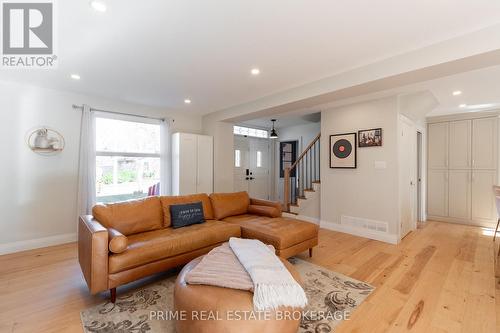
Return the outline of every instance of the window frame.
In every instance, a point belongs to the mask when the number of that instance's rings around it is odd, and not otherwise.
[[[100,112],[96,112],[94,116],[95,126],[95,143],[97,147],[97,123],[98,119],[108,119],[120,121],[124,121],[136,123],[141,123],[154,125],[161,126],[161,119],[153,119],[145,118],[138,116],[129,115],[125,115],[110,113]],[[131,152],[109,151],[100,151],[95,148],[95,154],[96,160],[94,166],[94,173],[97,172],[97,157],[116,157],[143,158],[158,158],[160,162],[160,170],[162,169],[161,162],[162,164],[161,151],[162,151],[161,144],[161,133],[159,139],[160,140],[159,144],[160,144],[158,153],[147,153]],[[98,200],[99,197],[97,191],[97,179],[95,179],[96,187],[96,191],[93,195],[96,202],[100,202]],[[130,193],[128,193],[116,194],[119,195],[126,195]]]
[[[245,126],[237,125],[233,125],[233,135],[237,135],[247,137],[251,137],[263,139],[269,139],[269,131],[266,129],[261,129],[263,128]],[[266,135],[265,136],[261,136],[255,135],[250,134],[250,130],[265,132]],[[236,132],[236,128],[246,129],[247,134],[237,133]]]

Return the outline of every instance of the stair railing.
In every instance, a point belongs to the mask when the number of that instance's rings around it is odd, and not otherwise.
[[[284,210],[290,213],[290,206],[297,204],[299,198],[305,198],[305,192],[313,189],[313,183],[320,181],[320,141],[321,133],[319,133],[306,148],[292,165],[284,170]]]

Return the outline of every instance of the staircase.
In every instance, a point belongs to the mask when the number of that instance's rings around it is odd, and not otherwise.
[[[297,159],[289,168],[285,168],[284,175],[284,210],[289,213],[308,216],[315,218],[317,216],[310,216],[319,214],[320,188],[320,140],[321,134],[318,134]]]

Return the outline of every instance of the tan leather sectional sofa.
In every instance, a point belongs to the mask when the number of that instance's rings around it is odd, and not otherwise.
[[[234,237],[258,239],[275,247],[277,255],[287,258],[308,249],[312,256],[312,248],[318,244],[318,227],[314,224],[299,220],[282,217],[281,207],[280,203],[250,198],[246,192],[228,193],[197,194],[184,196],[164,196],[104,205],[96,205],[93,209],[93,216],[81,216],[79,221],[78,242],[78,252],[80,265],[85,279],[92,294],[110,289],[112,302],[116,297],[116,287],[130,282],[186,263]],[[202,202],[206,222],[176,229],[171,227],[169,205]]]

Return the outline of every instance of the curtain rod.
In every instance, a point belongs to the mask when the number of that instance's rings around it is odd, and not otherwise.
[[[119,112],[106,110],[93,108],[91,106],[90,110],[93,111],[107,113],[120,115],[131,116],[142,118],[151,119],[156,120],[165,121],[165,118],[149,117],[151,116],[138,115],[134,114],[126,113]],[[74,109],[78,109],[83,110],[83,105],[77,105],[73,104],[72,106]],[[172,121],[174,121],[173,118]]]

